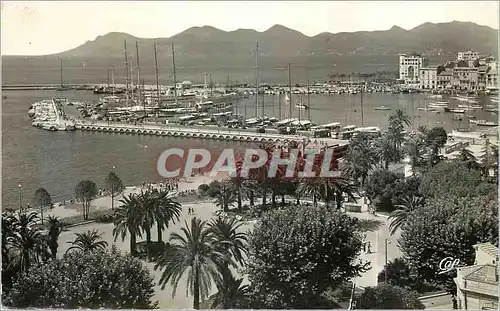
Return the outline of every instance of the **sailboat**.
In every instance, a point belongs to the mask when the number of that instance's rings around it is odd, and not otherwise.
[[[63,61],[61,57],[60,62],[60,87],[55,90],[58,91],[66,91],[70,89],[71,88],[67,85],[64,85],[63,82]]]

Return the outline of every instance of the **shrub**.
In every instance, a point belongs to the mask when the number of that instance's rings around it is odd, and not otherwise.
[[[52,260],[45,264],[39,264],[34,266],[26,273],[21,274],[3,301],[6,306],[20,308],[63,308],[67,309],[88,308],[100,308],[115,309],[134,308],[149,309],[157,306],[152,300],[154,293],[154,280],[149,271],[139,260],[129,256],[123,255],[114,248],[110,251],[101,251],[88,253],[74,252],[65,255],[62,259]]]
[[[198,193],[202,195],[205,195],[206,193],[210,188],[210,186],[206,184],[201,184],[198,188]]]

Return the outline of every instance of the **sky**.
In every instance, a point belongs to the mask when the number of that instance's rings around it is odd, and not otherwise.
[[[56,53],[76,47],[99,36],[111,32],[125,32],[137,37],[149,38],[170,37],[191,27],[209,25],[227,31],[246,28],[264,31],[277,23],[299,31],[309,36],[313,36],[323,32],[333,33],[390,29],[394,24],[407,30],[426,22],[469,21],[499,29],[498,1],[305,1],[219,1],[215,2],[205,1],[85,1],[1,1],[1,55],[40,55]]]

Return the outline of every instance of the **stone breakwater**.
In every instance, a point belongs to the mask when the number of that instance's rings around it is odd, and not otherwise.
[[[150,135],[161,136],[180,137],[206,139],[252,142],[280,142],[284,143],[294,141],[301,142],[308,137],[300,135],[287,135],[267,133],[258,133],[247,131],[239,131],[226,129],[222,129],[217,127],[212,128],[208,127],[202,128],[176,127],[157,124],[136,124],[96,121],[75,121],[75,130],[102,132],[128,134]]]

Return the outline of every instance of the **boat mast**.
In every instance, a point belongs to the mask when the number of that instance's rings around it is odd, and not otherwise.
[[[292,118],[292,102],[291,98],[292,92],[291,75],[291,65],[289,62],[288,66],[289,90],[289,118]]]
[[[112,65],[111,69],[112,83],[113,87],[112,90],[112,94],[114,97],[115,89],[115,85],[114,72],[114,68]]]
[[[140,69],[139,54],[138,43],[136,40],[136,54],[137,72],[137,85],[138,89],[139,105],[141,102],[141,80]],[[144,104],[144,113],[146,113],[145,102]]]
[[[157,58],[157,54],[156,41],[154,41],[154,54],[155,66],[156,84],[157,96],[158,106],[160,103],[160,97],[159,80],[159,75]]]
[[[280,121],[282,117],[281,107],[282,103],[281,102],[281,91],[282,90],[278,89],[278,117]]]
[[[63,87],[63,61],[61,57],[60,62],[60,86],[62,90]]]
[[[175,103],[177,104],[178,99],[177,98],[177,91],[176,74],[175,57],[175,52],[174,45],[173,41],[171,45],[172,47],[172,54],[173,72],[173,77],[174,93]]]
[[[255,59],[255,73],[256,87],[256,91],[255,110],[255,116],[257,119],[258,115],[258,108],[259,90],[259,78],[258,65],[258,61],[259,47],[257,42],[256,46]]]
[[[131,99],[134,99],[134,81],[133,76],[134,78],[133,70],[134,66],[133,65],[133,61],[131,61],[130,64],[130,87],[131,95]]]
[[[364,127],[364,118],[363,101],[363,87],[362,87],[360,92],[361,102],[361,126]]]
[[[124,48],[125,66],[126,76],[125,80],[126,88],[126,101],[128,107],[129,99],[129,67],[128,62],[127,47],[126,40],[124,40]]]
[[[110,81],[110,68],[108,68],[107,71],[107,87],[109,91]]]
[[[308,118],[311,122],[310,109],[310,91],[309,86],[308,71],[306,67],[306,74],[307,90],[307,104]]]

